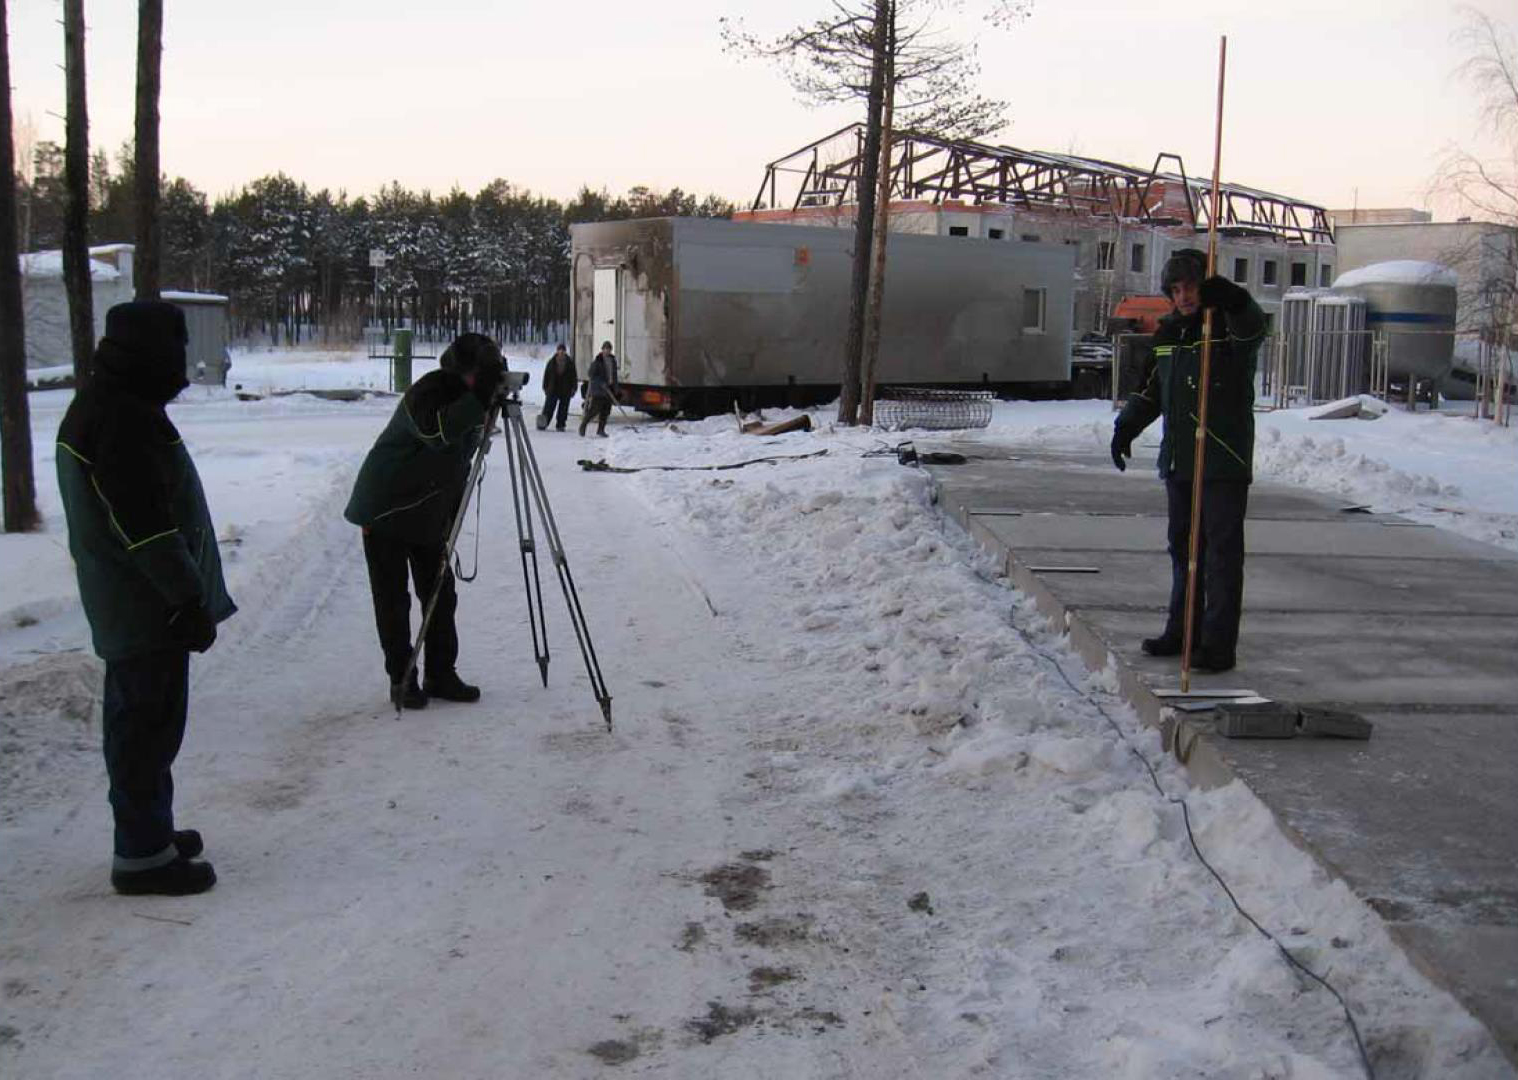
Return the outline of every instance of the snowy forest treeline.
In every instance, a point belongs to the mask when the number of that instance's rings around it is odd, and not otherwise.
[[[359,340],[372,310],[376,276],[369,263],[370,249],[385,249],[391,260],[378,276],[381,321],[390,325],[402,317],[424,333],[440,336],[471,328],[507,341],[541,340],[568,319],[569,227],[572,223],[652,216],[729,216],[734,206],[722,198],[636,187],[621,197],[586,187],[567,203],[534,194],[497,178],[472,195],[457,188],[440,197],[392,182],[373,194],[349,198],[345,191],[313,190],[280,172],[248,183],[238,192],[212,200],[183,178],[164,178],[162,189],[162,288],[224,293],[229,297],[233,336],[282,342]],[[18,212],[23,251],[56,248],[61,245],[65,199],[62,147],[44,141],[35,148],[32,176],[18,178]],[[92,155],[89,234],[92,246],[130,240],[135,234],[131,145],[121,150],[114,170],[104,151]]]

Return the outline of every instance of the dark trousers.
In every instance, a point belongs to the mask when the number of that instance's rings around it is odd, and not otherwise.
[[[1242,605],[1245,521],[1249,484],[1241,481],[1204,481],[1198,560],[1195,617],[1195,642],[1215,653],[1232,657],[1236,651]],[[1179,638],[1183,635],[1188,563],[1192,484],[1190,480],[1166,479],[1168,510],[1168,547],[1172,565],[1172,585],[1165,635]]]
[[[610,415],[613,401],[609,398],[593,397],[586,401],[579,430],[581,435],[585,434],[587,426],[592,422],[596,422],[598,433],[604,434],[606,422]]]
[[[384,656],[386,672],[392,683],[399,681],[405,670],[411,651],[410,592],[408,585],[408,570],[423,611],[436,583],[445,545],[415,545],[370,531],[364,534],[364,545],[379,637]],[[431,678],[443,677],[454,671],[459,647],[455,619],[457,599],[453,572],[446,571],[434,615],[425,642],[426,674]]]
[[[188,652],[166,650],[106,663],[103,700],[103,749],[109,781],[109,800],[115,817],[114,846],[118,870],[147,869],[173,859],[172,836],[174,830],[172,765],[181,746],[186,724]]]
[[[546,429],[551,418],[557,430],[564,430],[571,401],[572,393],[555,394],[550,392],[545,395],[544,405],[538,421],[539,430]]]

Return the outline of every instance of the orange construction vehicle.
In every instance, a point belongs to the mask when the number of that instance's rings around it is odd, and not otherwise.
[[[1171,313],[1173,306],[1166,296],[1146,295],[1125,295],[1114,308],[1110,320],[1117,324],[1110,332],[1126,332],[1152,335],[1156,330],[1159,319]]]
[[[1171,313],[1173,307],[1168,297],[1152,295],[1125,295],[1116,305],[1108,322],[1108,332],[1112,339],[1115,352],[1114,370],[1117,374],[1114,399],[1121,400],[1138,388],[1152,347],[1152,338],[1160,319]]]

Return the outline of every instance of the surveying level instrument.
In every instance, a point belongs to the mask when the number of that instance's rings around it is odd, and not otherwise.
[[[405,669],[394,688],[398,714],[401,708],[399,691],[407,685],[414,671],[451,563],[468,508],[483,479],[485,458],[490,448],[497,420],[503,418],[513,505],[534,654],[543,684],[546,688],[550,658],[542,589],[537,556],[539,530],[552,558],[579,649],[585,664],[593,693],[601,709],[608,731],[612,728],[611,699],[605,683],[541,473],[524,423],[519,393],[528,378],[524,372],[507,372],[502,387],[488,407],[481,440],[475,453],[461,502],[452,522],[436,584],[424,608],[423,619]]]

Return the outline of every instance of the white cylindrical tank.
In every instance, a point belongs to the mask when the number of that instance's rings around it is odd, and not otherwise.
[[[1442,264],[1413,260],[1396,260],[1378,263],[1341,274],[1334,283],[1333,291],[1361,297],[1365,301],[1367,329],[1387,337],[1390,375],[1441,382],[1452,369],[1458,278],[1455,272]]]

